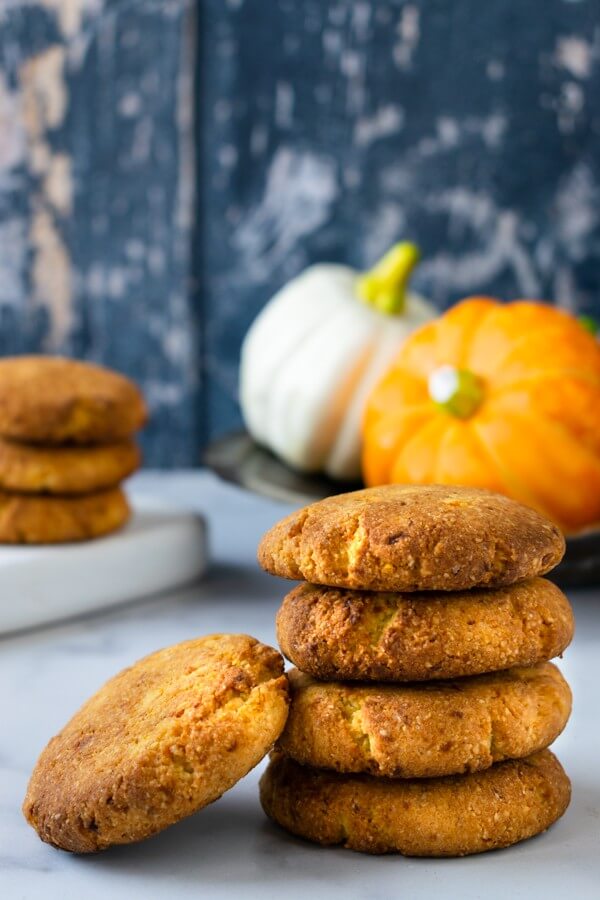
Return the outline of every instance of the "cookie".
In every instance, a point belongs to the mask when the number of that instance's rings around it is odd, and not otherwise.
[[[564,813],[570,801],[570,783],[559,762],[549,750],[543,750],[526,758],[502,762],[482,772],[441,778],[411,780],[379,778],[367,775],[343,775],[302,766],[283,755],[274,755],[261,781],[260,792],[262,806],[267,816],[291,833],[323,845],[340,845],[353,850],[377,854],[395,852],[408,856],[462,856],[508,846],[544,831]]]
[[[286,596],[277,616],[277,636],[283,653],[302,671],[322,680],[416,681],[480,674],[520,666],[530,666],[561,654],[571,641],[574,629],[573,613],[566,597],[555,585],[546,579],[534,578],[499,590],[475,590],[451,593],[373,593],[344,590],[306,584],[299,585]]]
[[[331,586],[380,591],[464,590],[478,587],[500,587],[547,572],[558,564],[564,553],[565,541],[558,528],[534,511],[498,494],[467,487],[386,485],[327,498],[297,511],[274,526],[262,539],[258,553],[259,564],[272,575]]]
[[[138,448],[133,441],[85,447],[43,447],[39,445],[28,445],[0,439],[0,490],[40,494],[86,494],[116,485],[139,468],[141,456]]]
[[[23,356],[0,359],[0,436],[28,443],[57,444],[79,444],[112,443],[124,440],[144,425],[146,418],[146,407],[142,396],[135,384],[121,374],[97,365],[60,357]]]
[[[550,745],[563,730],[571,711],[571,695],[568,685],[556,667],[549,662],[536,667],[515,669],[466,679],[417,685],[366,685],[317,681],[295,669],[288,673],[291,691],[290,714],[277,746],[286,755],[305,765],[344,772],[408,778],[442,776],[483,770],[502,760],[527,756]]]
[[[11,493],[0,490],[0,543],[17,544],[52,544],[86,540],[102,536],[121,528],[129,518],[130,510],[125,494],[118,487],[79,496],[42,496]]]
[[[247,635],[214,635],[191,640],[153,653],[107,682],[79,711],[42,752],[32,775],[22,810],[41,839],[57,847],[76,852],[93,852],[147,838],[219,798],[262,759],[282,730],[287,716],[288,690],[280,653]]]

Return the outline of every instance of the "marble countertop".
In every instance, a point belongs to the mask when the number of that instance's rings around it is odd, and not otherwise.
[[[0,895],[8,900],[84,898],[211,898],[343,898],[347,900],[444,897],[459,900],[506,898],[597,898],[600,884],[600,700],[600,590],[572,594],[577,620],[577,636],[561,665],[573,689],[575,704],[571,723],[554,746],[573,782],[573,801],[564,818],[545,835],[510,849],[461,860],[414,860],[397,857],[369,857],[338,849],[322,849],[285,835],[266,820],[257,801],[257,782],[262,766],[212,806],[149,841],[90,857],[77,857],[42,844],[19,812],[29,774],[39,751],[87,697],[118,670],[155,649],[200,634],[224,630],[246,632],[274,645],[274,616],[287,585],[260,572],[253,558],[260,534],[288,509],[217,482],[211,475],[201,473],[142,474],[132,481],[132,493],[151,493],[204,512],[210,524],[212,569],[201,583],[172,594],[141,600],[121,609],[0,640]]]

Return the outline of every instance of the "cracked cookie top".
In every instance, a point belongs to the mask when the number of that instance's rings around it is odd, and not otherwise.
[[[138,387],[122,374],[95,364],[61,357],[39,356],[19,356],[0,359],[0,435],[11,440],[46,445],[111,443],[125,440],[144,425],[147,417],[146,405]]]
[[[552,663],[543,663],[533,667],[520,668],[458,680],[394,685],[318,681],[296,669],[289,671],[291,702],[287,725],[277,743],[277,748],[303,765],[349,773],[366,773],[379,776],[410,778],[433,777],[479,771],[505,759],[523,757],[546,747],[555,740],[566,724],[571,710],[571,692],[560,672]]]
[[[23,808],[26,817],[44,841],[73,852],[90,852],[148,837],[217,799],[261,760],[279,735],[287,718],[288,686],[280,653],[247,635],[212,635],[165,648],[137,662],[106,683],[76,714],[43,751],[32,774]]]
[[[321,680],[384,681],[421,681],[468,676],[520,666],[532,666],[561,654],[571,641],[574,629],[573,612],[565,595],[551,582],[542,578],[533,578],[508,587],[491,590],[482,589],[459,592],[397,593],[363,592],[305,584],[298,585],[284,599],[277,616],[277,636],[283,653],[301,670]]]
[[[504,496],[473,488],[436,485],[420,486],[387,485],[330,497],[299,510],[281,521],[265,534],[259,546],[258,559],[261,566],[273,575],[335,587],[381,591],[465,590],[476,587],[501,587],[547,572],[557,565],[565,552],[564,538],[558,528],[535,511]]]

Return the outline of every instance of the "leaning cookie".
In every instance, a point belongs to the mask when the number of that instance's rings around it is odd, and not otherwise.
[[[353,850],[377,854],[395,852],[410,856],[446,857],[467,855],[505,847],[543,832],[564,813],[570,801],[570,783],[559,762],[550,751],[544,750],[527,758],[499,763],[483,772],[443,778],[410,780],[378,778],[367,775],[344,775],[305,767],[282,755],[275,753],[260,782],[261,805],[268,816],[291,833],[323,845],[340,845]]]
[[[295,669],[288,673],[291,692],[290,715],[277,746],[284,754],[305,765],[350,773],[364,773],[392,777],[432,777],[483,770],[502,760],[527,756],[550,745],[564,729],[571,711],[571,691],[559,671],[551,662],[536,667],[515,669],[471,678],[414,685],[368,685],[352,683],[320,682]]]
[[[247,635],[214,635],[184,642],[152,654],[110,680],[79,711],[43,751],[32,774],[23,808],[24,814],[43,840],[60,848],[80,853],[97,851],[149,837],[219,798],[262,759],[279,735],[287,718],[288,690],[280,653]]]
[[[15,544],[55,544],[88,540],[108,534],[121,528],[127,521],[130,515],[130,509],[125,494],[117,487],[91,494],[78,496],[42,496],[12,493],[0,491],[0,543]]]
[[[385,591],[465,590],[478,587],[499,587],[549,572],[564,555],[565,541],[558,528],[536,512],[506,497],[486,491],[467,487],[386,485],[331,497],[307,506],[277,523],[263,538],[259,546],[258,561],[271,574],[294,580],[304,580],[317,584],[363,590]]]
[[[23,356],[0,359],[0,436],[27,443],[56,444],[72,443],[77,444],[112,443],[127,439],[144,425],[147,415],[144,400],[137,386],[123,375],[98,365],[60,357]]]
[[[81,447],[43,447],[39,445],[28,445],[0,439],[0,490],[25,493],[66,495],[92,493],[118,484],[134,472],[140,465],[141,453],[132,440],[118,443]]]
[[[321,680],[415,681],[475,675],[520,666],[530,666],[561,654],[571,641],[574,629],[573,613],[566,597],[555,585],[546,579],[534,578],[503,589],[429,593],[378,593],[344,590],[306,584],[299,585],[286,596],[277,616],[277,636],[283,653],[301,670]]]

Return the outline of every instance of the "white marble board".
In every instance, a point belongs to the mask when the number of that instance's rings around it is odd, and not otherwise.
[[[119,605],[141,597],[181,586],[200,576],[206,568],[206,530],[203,518],[196,513],[183,511],[159,498],[141,494],[132,503],[132,518],[123,529],[105,537],[85,542],[46,546],[0,546],[0,634],[44,624],[107,607]]]

